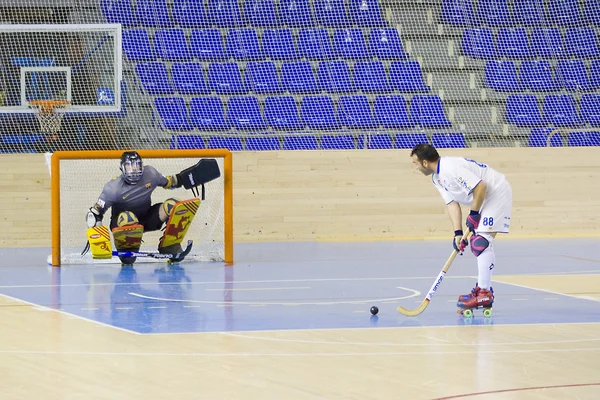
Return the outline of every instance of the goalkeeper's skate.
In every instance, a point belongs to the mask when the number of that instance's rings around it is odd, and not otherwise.
[[[492,307],[494,299],[493,289],[487,290],[477,286],[469,293],[471,294],[460,296],[457,303],[458,313],[468,318],[473,317],[473,310],[480,308],[483,308],[484,317],[488,318],[492,316]]]

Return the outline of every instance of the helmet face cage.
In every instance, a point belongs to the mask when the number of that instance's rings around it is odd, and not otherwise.
[[[121,167],[122,175],[125,181],[129,183],[137,183],[141,179],[143,171],[143,163],[141,158],[137,152],[127,152],[122,155],[121,162]]]

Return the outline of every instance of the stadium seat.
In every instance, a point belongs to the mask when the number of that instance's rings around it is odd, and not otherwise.
[[[315,26],[315,20],[310,6],[309,5],[309,0],[280,0],[279,5],[279,9],[281,20],[283,25],[292,28],[302,28]]]
[[[589,81],[586,66],[582,60],[559,60],[556,65],[556,78],[559,85],[564,88],[570,91],[582,91],[593,90],[592,86]]]
[[[145,92],[150,95],[173,94],[174,90],[169,81],[166,67],[164,63],[160,62],[152,62],[148,63],[138,63],[135,67],[136,73]]]
[[[114,24],[121,24],[123,28],[136,27],[138,23],[133,11],[131,0],[101,0],[100,6],[104,16],[105,16],[107,23]]]
[[[220,97],[197,97],[191,99],[190,110],[190,117],[192,124],[202,131],[221,131],[230,129],[231,125],[226,119],[223,104]]]
[[[175,98],[172,97],[168,98],[156,98],[153,100],[161,122],[161,126],[170,131],[189,131],[193,129],[193,127],[189,120],[186,106],[184,102],[183,98]]]
[[[363,135],[360,135],[358,145],[359,149],[392,149],[393,147],[391,136],[388,134],[367,134]]]
[[[478,25],[475,14],[472,1],[470,0],[442,0],[441,17],[443,23],[455,26],[474,26]]]
[[[438,148],[466,148],[466,143],[464,135],[461,133],[433,133],[432,136],[432,143],[433,147]]]
[[[482,59],[492,59],[496,57],[496,50],[491,29],[487,28],[482,28],[480,29],[465,29],[462,40],[462,49],[465,56]]]
[[[367,44],[361,29],[339,29],[335,31],[333,40],[335,52],[339,58],[349,60],[365,60],[370,58],[370,55],[367,49]]]
[[[210,94],[210,90],[207,85],[205,80],[204,71],[200,63],[174,63],[172,66],[171,73],[173,85],[179,94],[187,94],[191,95],[204,94]]]
[[[551,24],[562,27],[581,26],[582,20],[580,13],[578,0],[549,0],[547,4],[548,12],[548,19]]]
[[[600,127],[600,95],[596,94],[586,94],[581,97],[580,110],[581,116],[584,121],[594,127]]]
[[[283,63],[281,73],[283,87],[292,94],[315,94],[320,92],[316,84],[314,72],[309,61],[300,61],[298,62],[287,62]]]
[[[366,96],[341,96],[338,103],[338,118],[343,127],[350,129],[363,129],[374,128],[376,127],[369,102]]]
[[[297,105],[293,96],[278,96],[276,97],[266,97],[264,111],[267,124],[276,130],[293,130],[302,129],[306,126],[300,121]]]
[[[525,28],[500,28],[498,32],[496,45],[497,51],[497,56],[499,57],[515,59],[524,59],[531,58],[532,54]]]
[[[374,28],[370,30],[369,41],[369,50],[372,56],[380,60],[402,60],[406,59],[410,56],[403,50],[403,46],[397,29],[393,28],[388,28],[378,29]]]
[[[316,137],[311,135],[296,135],[294,136],[285,136],[283,139],[283,150],[318,150],[318,145]]]
[[[414,123],[410,121],[406,101],[403,96],[379,96],[375,98],[374,109],[375,120],[377,124],[389,129],[393,129],[415,127]]]
[[[174,25],[170,17],[168,8],[165,0],[136,0],[136,16],[139,23],[144,27],[153,27],[170,28]]]
[[[321,149],[326,150],[352,150],[356,148],[353,136],[351,135],[322,135],[321,138]]]
[[[583,18],[587,24],[592,25],[597,27],[600,26],[600,0],[585,0],[583,10]]]
[[[351,23],[347,14],[344,0],[313,0],[313,5],[317,24],[327,28],[341,28],[350,27]]]
[[[265,28],[271,28],[280,26],[279,20],[277,16],[275,4],[274,0],[245,0],[244,5],[244,18],[246,23],[254,27]]]
[[[350,0],[349,9],[349,15],[352,22],[360,27],[384,27],[388,25],[387,21],[383,18],[380,6],[377,0]]]
[[[534,95],[510,95],[507,97],[506,110],[506,121],[520,127],[533,127],[546,125],[542,119],[538,103],[538,98]]]
[[[243,151],[242,141],[240,137],[236,137],[211,136],[210,136],[208,140],[208,149],[227,149],[231,151]]]
[[[220,28],[232,28],[242,26],[243,24],[239,7],[238,1],[226,0],[208,0],[209,21],[211,22],[211,25]]]
[[[333,100],[327,96],[307,96],[302,99],[301,112],[301,120],[312,129],[331,130],[340,128],[340,124],[337,119],[335,113]]]
[[[203,0],[174,0],[172,10],[173,18],[178,26],[181,28],[210,28],[210,23],[205,8]]]
[[[250,137],[246,139],[246,150],[251,151],[266,151],[281,150],[281,144],[278,137]]]
[[[556,58],[561,58],[565,56],[565,48],[562,36],[558,28],[534,28],[531,34],[531,44],[533,56],[535,57],[547,59]]]
[[[577,114],[577,111],[573,95],[549,95],[544,98],[543,115],[548,124],[558,127],[576,127],[581,125],[581,121]]]
[[[244,61],[263,60],[264,57],[260,48],[259,42],[256,30],[245,28],[240,29],[230,29],[226,38],[226,53],[237,61]]]
[[[205,149],[206,147],[204,139],[202,136],[194,135],[172,135],[170,143],[170,149]]]
[[[248,62],[245,73],[245,82],[250,91],[257,94],[280,94],[284,92],[284,90],[279,81],[279,80],[275,64],[272,62]]]
[[[417,95],[412,98],[410,106],[410,115],[411,121],[421,127],[432,128],[440,128],[452,126],[452,123],[447,119],[445,115],[441,98],[437,95]]]
[[[489,27],[495,27],[512,26],[513,23],[507,0],[488,0],[486,1],[480,1],[477,10],[477,19]]]
[[[567,140],[567,146],[600,146],[600,132],[569,132]]]
[[[548,22],[546,18],[543,0],[519,0],[513,2],[513,16],[516,24],[522,26],[549,26]]]
[[[424,83],[424,79],[420,64],[415,61],[407,61],[403,62],[392,62],[390,70],[390,82],[392,89],[401,92],[413,93],[422,92],[429,92],[431,88]]]
[[[154,48],[158,57],[165,61],[190,61],[192,57],[189,51],[185,35],[182,29],[161,29],[156,31],[154,39]]]
[[[552,69],[550,63],[544,60],[538,61],[526,61],[521,64],[521,73],[520,75],[522,84],[531,91],[555,91],[560,89],[560,87],[555,81],[552,74]]]
[[[499,92],[519,92],[524,90],[523,86],[520,82],[517,73],[515,63],[511,61],[487,61],[484,73],[485,86],[493,89]]]
[[[218,94],[234,95],[244,94],[248,93],[246,87],[243,85],[238,63],[213,63],[209,65],[208,78],[209,87]]]
[[[343,94],[354,93],[356,90],[352,82],[349,68],[346,62],[342,61],[336,61],[332,62],[320,62],[319,65],[317,75],[318,88],[323,91],[333,94]]]
[[[324,61],[333,59],[334,57],[328,33],[325,29],[304,29],[300,31],[298,39],[299,49],[302,56],[311,61]]]
[[[410,149],[414,148],[418,144],[428,144],[429,142],[426,133],[418,133],[414,134],[395,134],[395,148],[400,149]]]
[[[600,58],[600,52],[597,45],[596,34],[593,28],[570,28],[566,30],[565,39],[565,52],[568,57],[583,58]]]
[[[148,61],[155,60],[156,57],[150,43],[147,31],[143,29],[137,30],[124,30],[122,34],[122,50],[128,60],[132,62],[139,61]]]
[[[377,93],[382,94],[391,92],[392,89],[388,81],[387,75],[382,62],[380,61],[372,61],[370,62],[357,62],[354,67],[354,84],[364,93]]]
[[[300,55],[296,49],[296,47],[292,33],[289,29],[276,30],[268,29],[264,31],[262,38],[262,45],[265,56],[275,61],[281,61],[296,60],[300,58]]]
[[[251,130],[264,129],[267,127],[262,116],[257,97],[233,97],[229,99],[228,105],[227,118],[229,122],[233,124],[236,129],[241,130]]]
[[[218,29],[207,29],[205,30],[193,30],[190,39],[190,43],[191,51],[194,57],[201,61],[224,61],[228,59],[228,57],[224,50],[222,37]]]
[[[590,69],[590,73],[589,75],[590,79],[590,83],[593,88],[596,89],[600,88],[600,60],[594,60],[591,62]]]
[[[561,134],[557,132],[552,135],[548,141],[550,134],[556,129],[552,128],[535,128],[531,130],[528,143],[529,147],[548,147],[548,143],[550,147],[561,147],[563,146]]]

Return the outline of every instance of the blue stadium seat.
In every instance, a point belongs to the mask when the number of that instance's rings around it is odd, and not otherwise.
[[[283,63],[281,73],[283,87],[292,94],[315,94],[320,92],[316,84],[314,72],[309,61],[299,61],[297,62],[287,62]]]
[[[415,61],[407,61],[403,62],[392,62],[390,70],[390,82],[392,89],[402,92],[414,93],[421,92],[429,92],[431,88],[424,83],[424,79],[420,64]]]
[[[202,131],[221,131],[230,129],[231,125],[226,118],[221,97],[197,97],[191,99],[190,110],[190,118],[194,126],[195,126]]]
[[[569,132],[567,140],[567,146],[600,146],[600,132]]]
[[[292,28],[302,28],[315,26],[315,20],[310,6],[309,5],[309,0],[280,0],[279,9],[281,20],[283,25]]]
[[[161,126],[170,131],[189,131],[193,129],[193,127],[188,118],[188,113],[183,98],[175,98],[172,97],[168,98],[155,98],[154,103],[159,116],[162,122]]]
[[[316,137],[311,135],[296,135],[294,136],[285,136],[283,139],[283,150],[318,150],[318,145]]]
[[[340,124],[337,119],[335,113],[333,100],[328,96],[307,96],[302,99],[301,112],[301,120],[312,129],[331,130],[340,128]]]
[[[474,26],[478,25],[475,14],[472,2],[471,0],[442,0],[441,18],[443,23],[455,26]]]
[[[204,139],[202,136],[194,135],[172,135],[170,143],[170,149],[205,149],[206,147]]]
[[[395,134],[395,148],[400,149],[410,149],[414,148],[418,144],[428,144],[429,142],[426,133],[417,133],[413,134]]]
[[[440,128],[452,126],[452,123],[447,119],[445,115],[441,98],[437,95],[417,95],[412,98],[410,106],[410,115],[411,121],[421,127]]]
[[[594,127],[600,127],[600,95],[594,94],[586,94],[581,97],[580,110],[581,116],[584,121]]]
[[[480,29],[465,29],[463,34],[462,43],[462,48],[464,55],[474,58],[485,59],[492,59],[496,57],[496,50],[491,29],[487,28],[482,28]]]
[[[403,50],[403,46],[397,29],[393,28],[374,29],[376,28],[370,30],[369,41],[369,50],[373,56],[380,60],[402,60],[406,59],[410,56]]]
[[[276,130],[293,130],[302,129],[306,126],[300,121],[297,105],[293,96],[278,96],[276,97],[266,97],[264,111],[267,124]]]
[[[589,75],[590,79],[590,83],[593,88],[596,89],[600,88],[600,60],[593,60],[590,65],[590,73]]]
[[[544,59],[539,61],[526,61],[521,64],[521,83],[527,88],[532,91],[555,91],[560,89],[560,87],[555,81],[552,74],[552,69],[550,63]]]
[[[279,61],[296,60],[300,58],[300,55],[296,49],[296,47],[292,33],[289,29],[274,30],[268,29],[264,31],[262,38],[262,43],[264,54],[272,60]]]
[[[589,81],[586,66],[582,60],[559,60],[556,65],[556,78],[559,85],[564,88],[570,91],[582,91],[593,90],[593,88]]]
[[[579,9],[579,2],[576,0],[549,0],[547,4],[548,10],[548,19],[551,24],[564,27],[575,26],[581,26],[582,20]]]
[[[562,36],[558,28],[534,28],[531,34],[531,44],[533,56],[535,57],[547,59],[554,58],[561,58],[565,56],[565,48]]]
[[[172,11],[173,17],[177,25],[181,28],[210,28],[210,23],[206,11],[203,0],[174,0]]]
[[[233,97],[229,99],[227,115],[228,121],[232,123],[237,130],[251,130],[264,129],[267,127],[264,121],[257,98],[255,97]]]
[[[334,50],[338,57],[348,60],[362,60],[369,59],[370,55],[367,49],[367,44],[361,29],[339,29],[335,31],[333,40],[334,46]]]
[[[377,0],[350,0],[349,11],[350,18],[358,27],[384,27],[388,25],[387,21],[383,17],[380,6]]]
[[[209,87],[218,94],[238,95],[247,93],[247,89],[242,82],[241,74],[237,63],[213,63],[209,65],[208,78]]]
[[[461,133],[432,133],[432,143],[433,147],[438,148],[466,148],[466,143],[464,135]]]
[[[533,95],[510,95],[507,97],[506,110],[506,121],[520,127],[529,127],[544,126],[545,124],[541,117],[537,96]]]
[[[179,94],[187,94],[191,95],[202,94],[210,94],[210,90],[207,85],[205,79],[203,67],[200,63],[174,63],[172,66],[171,73],[173,85]]]
[[[245,28],[229,30],[226,39],[226,51],[228,55],[238,61],[250,61],[263,60],[264,58],[261,50],[256,30]]]
[[[166,67],[164,63],[160,62],[152,62],[148,63],[138,63],[135,67],[136,73],[145,92],[150,95],[173,94],[174,90],[169,81]]]
[[[544,98],[543,113],[544,117],[548,124],[559,127],[576,127],[581,125],[581,121],[578,115],[573,95],[567,94],[569,95],[549,95]]]
[[[524,90],[523,86],[520,82],[517,73],[515,63],[511,61],[487,61],[484,74],[485,86],[493,89],[499,92],[519,92]]]
[[[326,150],[352,150],[356,148],[353,136],[351,135],[322,135],[321,138],[321,149]]]
[[[182,29],[161,29],[156,31],[154,39],[154,48],[158,57],[166,61],[190,61],[192,57],[189,51],[185,35]]]
[[[549,25],[546,18],[544,5],[542,0],[519,0],[513,2],[513,15],[515,23],[522,26],[545,26]]]
[[[299,32],[298,42],[299,49],[302,56],[311,61],[324,61],[333,59],[334,57],[328,32],[324,29],[304,29]]]
[[[360,135],[358,145],[361,150],[365,148],[370,149],[392,149],[393,146],[390,134],[366,134],[364,135]]]
[[[349,129],[363,129],[374,128],[376,127],[369,102],[366,96],[341,96],[338,103],[338,118],[343,126]]]
[[[281,150],[281,144],[278,137],[250,137],[246,139],[246,150],[251,151],[266,151]]]
[[[529,147],[549,147],[563,147],[562,139],[560,133],[556,133],[551,136],[549,141],[548,141],[550,134],[556,129],[552,128],[535,128],[531,130],[528,143]]]
[[[243,151],[242,141],[240,137],[236,137],[211,136],[210,136],[208,140],[208,149],[227,149],[231,151]]]
[[[379,96],[375,98],[374,109],[375,120],[377,124],[390,129],[406,128],[415,126],[415,124],[410,121],[406,101],[403,96]]]
[[[392,90],[388,80],[387,75],[382,62],[380,61],[372,61],[370,62],[357,62],[354,67],[354,84],[364,93],[378,93],[382,94],[391,92]]]
[[[320,90],[333,94],[343,94],[354,93],[356,90],[352,82],[349,68],[346,62],[342,61],[336,61],[332,62],[320,62],[318,67],[317,78],[318,86]]]
[[[600,0],[587,0],[584,2],[583,13],[583,17],[587,24],[592,25],[597,27],[600,26]]]
[[[142,29],[137,30],[124,30],[122,34],[122,50],[128,60],[133,62],[136,61],[148,61],[155,60],[156,56],[150,44],[149,38],[146,30]]]
[[[513,23],[507,0],[488,0],[486,1],[480,1],[477,10],[477,16],[479,21],[480,21],[489,27],[495,27],[512,26]]]
[[[265,28],[271,28],[280,26],[279,20],[277,16],[275,4],[274,0],[245,0],[244,5],[244,18],[246,23],[254,27]]]
[[[174,26],[169,15],[169,11],[165,0],[136,0],[136,17],[140,24],[145,27],[156,27],[169,28]]]
[[[345,6],[344,0],[313,0],[313,5],[317,24],[327,28],[343,28],[351,26],[351,22],[348,17]]]
[[[193,30],[190,39],[190,45],[193,56],[202,61],[224,61],[228,59],[228,57],[224,50],[222,37],[218,29],[208,29],[204,30]]]
[[[517,59],[524,59],[532,57],[531,49],[525,28],[500,28],[498,34],[496,43],[497,55],[499,57],[503,57]]]
[[[600,52],[597,45],[596,35],[593,28],[569,28],[566,32],[565,37],[566,51],[566,55],[570,57],[583,58],[600,58]]]
[[[234,0],[208,0],[209,21],[211,22],[211,25],[220,28],[232,28],[242,26],[243,24],[239,7],[238,1]]]
[[[104,16],[105,16],[107,23],[116,24],[121,24],[123,28],[127,28],[137,26],[138,22],[134,14],[131,2],[131,0],[101,0],[100,6]]]
[[[245,73],[245,79],[246,85],[253,93],[260,94],[280,94],[284,92],[284,88],[280,84],[275,64],[272,62],[248,62]]]

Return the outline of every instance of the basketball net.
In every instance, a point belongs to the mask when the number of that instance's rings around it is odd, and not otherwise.
[[[60,130],[63,117],[66,110],[70,102],[66,100],[29,100],[30,107],[34,109],[35,113],[40,125],[41,132],[52,136],[57,135]]]

